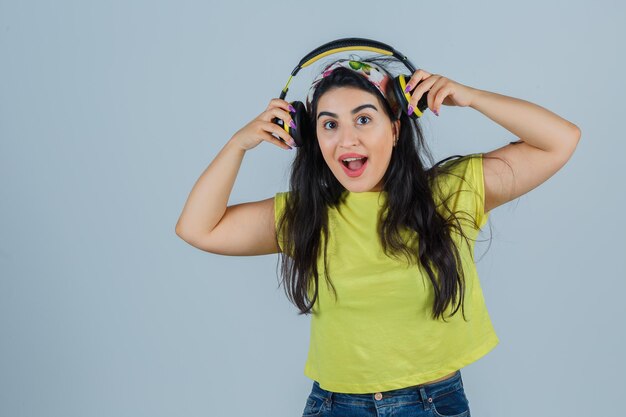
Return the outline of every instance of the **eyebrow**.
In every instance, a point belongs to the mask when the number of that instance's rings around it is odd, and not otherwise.
[[[361,110],[365,108],[371,108],[377,111],[379,111],[377,109],[374,105],[370,104],[365,104],[357,107],[352,110],[351,113],[354,114]],[[329,112],[324,111],[319,113],[317,118],[318,120],[321,116],[326,115],[337,118],[337,114],[330,112]]]

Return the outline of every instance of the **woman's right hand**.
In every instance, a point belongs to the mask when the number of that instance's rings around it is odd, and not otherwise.
[[[293,121],[289,108],[291,106],[286,100],[275,98],[270,100],[268,107],[258,116],[238,131],[232,136],[231,141],[234,142],[244,150],[249,150],[255,147],[264,140],[284,149],[290,149],[296,145],[292,137],[283,128],[272,121],[274,118],[278,118],[288,125]],[[284,142],[274,137],[271,133],[275,134],[284,140]]]

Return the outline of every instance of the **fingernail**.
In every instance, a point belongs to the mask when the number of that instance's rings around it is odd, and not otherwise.
[[[411,88],[411,87],[408,83],[405,89],[405,92],[409,92]]]
[[[432,112],[437,116],[439,116],[439,114],[437,110],[435,109],[433,109]]]
[[[290,103],[289,106],[290,112],[295,113],[296,111],[296,110]]]
[[[413,114],[414,110],[413,111],[413,106],[409,105],[408,110],[408,115],[409,115]]]
[[[296,125],[294,121],[292,120],[291,119],[289,125],[293,128],[295,129],[296,127]]]

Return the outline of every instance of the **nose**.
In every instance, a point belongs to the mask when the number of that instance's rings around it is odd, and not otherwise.
[[[359,143],[359,139],[357,129],[345,128],[341,130],[339,141],[339,146],[346,147],[350,147],[355,145]]]

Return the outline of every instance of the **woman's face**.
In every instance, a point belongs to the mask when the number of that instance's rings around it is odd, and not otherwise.
[[[339,182],[348,190],[352,192],[382,191],[383,177],[388,167],[391,157],[394,139],[399,133],[400,121],[392,122],[375,95],[354,87],[338,87],[325,92],[319,99],[317,107],[316,124],[317,139],[325,161]],[[366,157],[363,162],[352,162],[352,170],[342,161],[351,153]]]

